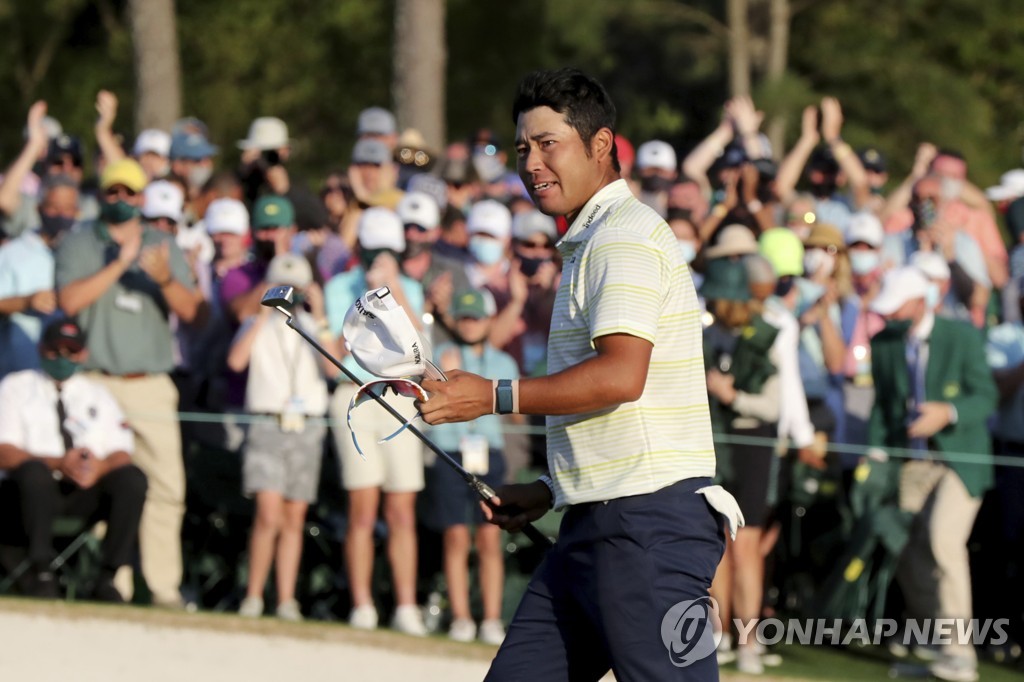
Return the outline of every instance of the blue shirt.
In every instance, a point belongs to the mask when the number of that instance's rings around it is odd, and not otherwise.
[[[3,245],[0,249],[0,299],[29,295],[41,291],[54,289],[54,258],[50,249],[35,231],[29,231]],[[47,316],[34,311],[0,317],[0,378],[12,372],[40,367],[37,346],[43,327],[53,315]]]
[[[355,266],[351,270],[337,275],[329,280],[324,288],[325,307],[331,333],[336,337],[341,336],[345,317],[354,302],[368,290],[365,277],[365,270],[360,266]],[[421,283],[400,274],[400,281],[403,293],[412,309],[409,313],[421,319],[424,309],[424,293]],[[363,370],[349,353],[343,360],[343,365],[357,375],[363,383],[376,378]]]
[[[457,349],[460,353],[460,369],[491,379],[519,379],[519,373],[516,361],[508,354],[485,343],[482,355],[476,355],[469,346],[450,343],[441,346],[435,350],[434,359],[439,365],[442,356],[451,349]],[[504,449],[501,419],[500,415],[485,415],[471,421],[439,425],[429,428],[429,435],[439,447],[446,451],[459,452],[461,439],[469,435],[480,435],[485,436],[491,449]]]

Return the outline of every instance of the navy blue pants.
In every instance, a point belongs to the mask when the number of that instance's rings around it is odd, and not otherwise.
[[[650,494],[571,506],[565,514],[557,541],[530,582],[486,679],[490,682],[550,682],[598,680],[611,668],[620,682],[663,680],[718,680],[717,662],[713,649],[681,666],[674,662],[662,630],[684,624],[684,640],[704,632],[704,651],[710,638],[710,625],[705,618],[688,626],[667,612],[680,613],[689,601],[706,605],[708,590],[724,550],[723,518],[694,490],[711,484],[710,478],[687,479]]]

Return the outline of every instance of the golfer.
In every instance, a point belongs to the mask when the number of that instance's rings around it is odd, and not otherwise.
[[[667,612],[680,603],[705,598],[724,548],[723,519],[711,506],[714,494],[706,495],[716,468],[703,368],[700,306],[673,232],[657,214],[636,199],[620,176],[614,141],[615,109],[601,83],[574,69],[534,72],[521,82],[513,106],[519,174],[541,212],[568,219],[570,227],[558,245],[565,267],[554,305],[548,344],[549,376],[495,382],[467,372],[451,371],[448,382],[423,381],[431,397],[420,408],[430,424],[467,421],[492,412],[547,415],[549,478],[498,489],[498,504],[518,509],[515,514],[487,513],[492,522],[513,532],[555,507],[566,509],[558,540],[532,579],[486,679],[498,681],[598,680],[611,668],[619,680],[718,680],[714,653],[690,662],[671,656],[686,648],[689,631],[703,632],[706,621],[680,634],[678,623],[669,624],[669,642],[662,638]],[[722,489],[715,505],[732,502]]]

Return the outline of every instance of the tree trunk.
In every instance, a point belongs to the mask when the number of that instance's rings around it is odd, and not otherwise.
[[[783,78],[787,69],[791,14],[789,0],[770,0],[770,16],[767,79],[768,83],[776,83]],[[776,158],[782,158],[785,142],[785,133],[787,122],[787,113],[781,110],[769,122],[767,129],[767,135],[772,145]]]
[[[728,0],[727,7],[727,20],[729,28],[729,83],[731,96],[749,95],[751,83],[750,74],[751,69],[750,62],[749,35],[748,0]]]
[[[135,100],[135,126],[137,131],[149,128],[157,128],[168,131],[181,114],[181,77],[174,0],[129,0],[128,6],[129,20],[135,58],[136,95]]]
[[[447,55],[445,25],[446,0],[397,0],[395,14],[393,93],[396,117],[400,128],[411,127],[421,131],[428,145],[440,150],[445,142],[445,129],[446,65]]]

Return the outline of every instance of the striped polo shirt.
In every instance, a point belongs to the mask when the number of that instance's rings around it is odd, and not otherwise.
[[[653,492],[686,478],[715,475],[715,459],[703,362],[701,311],[691,277],[673,233],[662,218],[632,195],[624,179],[605,186],[588,201],[557,246],[563,258],[563,274],[555,301],[548,344],[549,374],[554,374],[595,356],[594,339],[610,334],[623,333],[651,341],[653,350],[645,388],[639,400],[596,412],[547,417],[547,456],[555,489],[555,507]]]

